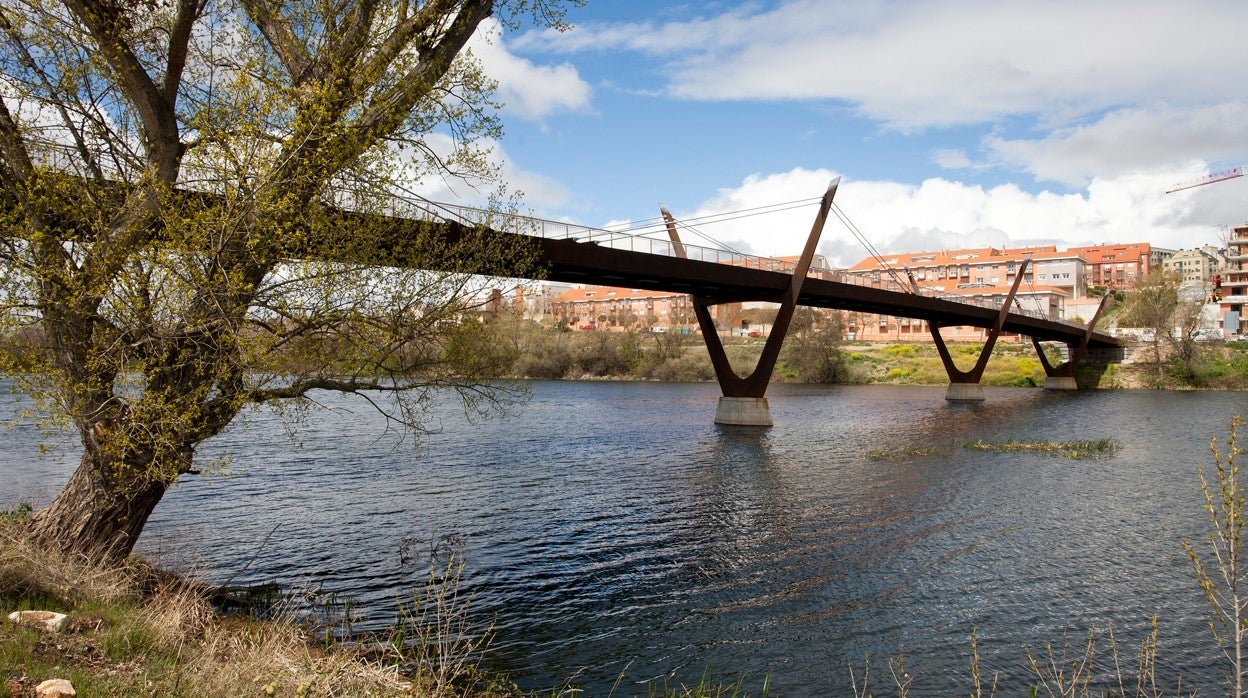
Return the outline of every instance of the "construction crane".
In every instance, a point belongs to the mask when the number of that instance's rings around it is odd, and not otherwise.
[[[1218,172],[1215,172],[1205,176],[1177,184],[1165,192],[1165,194],[1239,177],[1248,173],[1248,165],[1241,166]]]

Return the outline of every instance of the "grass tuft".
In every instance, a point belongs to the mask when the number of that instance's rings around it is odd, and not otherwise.
[[[1013,439],[1007,439],[1003,441],[991,441],[979,440],[963,443],[962,447],[968,450],[1008,452],[1028,452],[1058,455],[1075,460],[1107,458],[1113,456],[1121,447],[1116,441],[1108,439],[1077,441],[1017,441]]]
[[[922,457],[947,457],[957,448],[976,451],[1025,452],[1059,456],[1074,460],[1111,458],[1120,448],[1120,443],[1110,439],[1075,441],[1050,441],[1016,440],[1011,438],[1000,441],[980,440],[929,445],[910,445],[887,449],[874,449],[867,452],[868,460],[879,461],[903,461]]]

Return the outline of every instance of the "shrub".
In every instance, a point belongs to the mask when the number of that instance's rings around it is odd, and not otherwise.
[[[900,358],[917,356],[918,351],[916,346],[909,344],[891,344],[886,346],[881,350],[884,355],[891,358]]]

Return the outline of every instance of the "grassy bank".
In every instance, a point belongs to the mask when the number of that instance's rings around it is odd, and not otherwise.
[[[713,369],[700,336],[663,333],[616,332],[559,332],[532,326],[509,336],[490,332],[480,338],[490,346],[476,351],[493,353],[493,362],[500,377],[538,379],[612,379],[696,382],[714,380]],[[797,333],[787,338],[772,380],[787,382],[872,383],[943,385],[949,382],[934,345],[930,343],[884,343],[844,342],[822,333]],[[1045,372],[1030,343],[997,343],[983,380],[985,385],[1012,386],[1035,386],[1044,384]],[[733,336],[722,338],[728,356],[737,374],[747,374],[755,368],[766,338]],[[982,343],[950,343],[951,351],[960,368],[970,368],[978,356]]]
[[[540,379],[607,379],[675,381],[707,381],[715,379],[701,336],[661,333],[588,331],[560,332],[531,323],[521,326],[501,322],[497,327],[485,327],[476,339],[483,345],[472,351],[490,355],[498,377]],[[946,385],[949,379],[932,342],[871,343],[842,341],[834,333],[798,332],[787,338],[773,377],[774,381],[819,383]],[[1248,390],[1248,342],[1200,343],[1188,363],[1170,355],[1159,368],[1147,352],[1138,353],[1138,362],[1083,366],[1077,380],[1081,387]],[[1033,387],[1044,385],[1046,375],[1030,341],[1001,341],[995,346],[981,382],[988,386]],[[736,336],[722,338],[733,368],[742,375],[752,372],[765,343],[765,338]],[[948,346],[956,364],[964,370],[971,368],[980,354],[982,343],[952,342]],[[1061,363],[1055,348],[1049,348],[1051,363]]]
[[[407,696],[512,695],[519,693],[505,680],[479,672],[475,662],[479,648],[470,637],[449,646],[430,635],[428,628],[452,628],[457,617],[445,614],[435,619],[418,614],[410,620],[424,619],[424,628],[407,623],[384,642],[348,646],[325,641],[319,630],[284,613],[264,620],[218,614],[209,601],[211,590],[136,560],[119,567],[104,567],[42,551],[26,540],[22,515],[8,514],[0,524],[0,604],[6,616],[13,610],[47,610],[68,614],[66,624],[56,633],[7,621],[0,622],[0,672],[9,696],[33,696],[36,685],[51,678],[68,679],[80,696]]]
[[[846,343],[842,348],[861,383],[872,383],[932,385],[946,385],[949,380],[934,343],[898,343],[888,344]],[[1044,385],[1045,371],[1031,344],[999,342],[994,348],[984,373],[982,384],[994,386],[1034,387]],[[982,349],[982,343],[949,343],[949,350],[955,362],[963,371],[973,367]]]

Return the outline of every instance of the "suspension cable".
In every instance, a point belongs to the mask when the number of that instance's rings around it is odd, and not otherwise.
[[[886,261],[861,231],[834,201],[830,209],[842,223],[868,252],[876,262],[889,276],[893,281],[903,288],[912,288],[915,292],[919,291],[917,284],[911,284],[908,279],[904,280],[899,276],[897,270]]]
[[[696,224],[709,224],[734,221],[750,217],[786,211],[803,207],[819,199],[811,198],[761,206],[745,209],[715,213],[699,217],[681,219],[681,223],[688,226]],[[644,236],[651,233],[659,233],[665,229],[666,221],[661,216],[635,221],[626,227],[620,228],[612,228],[613,232],[629,233]]]

